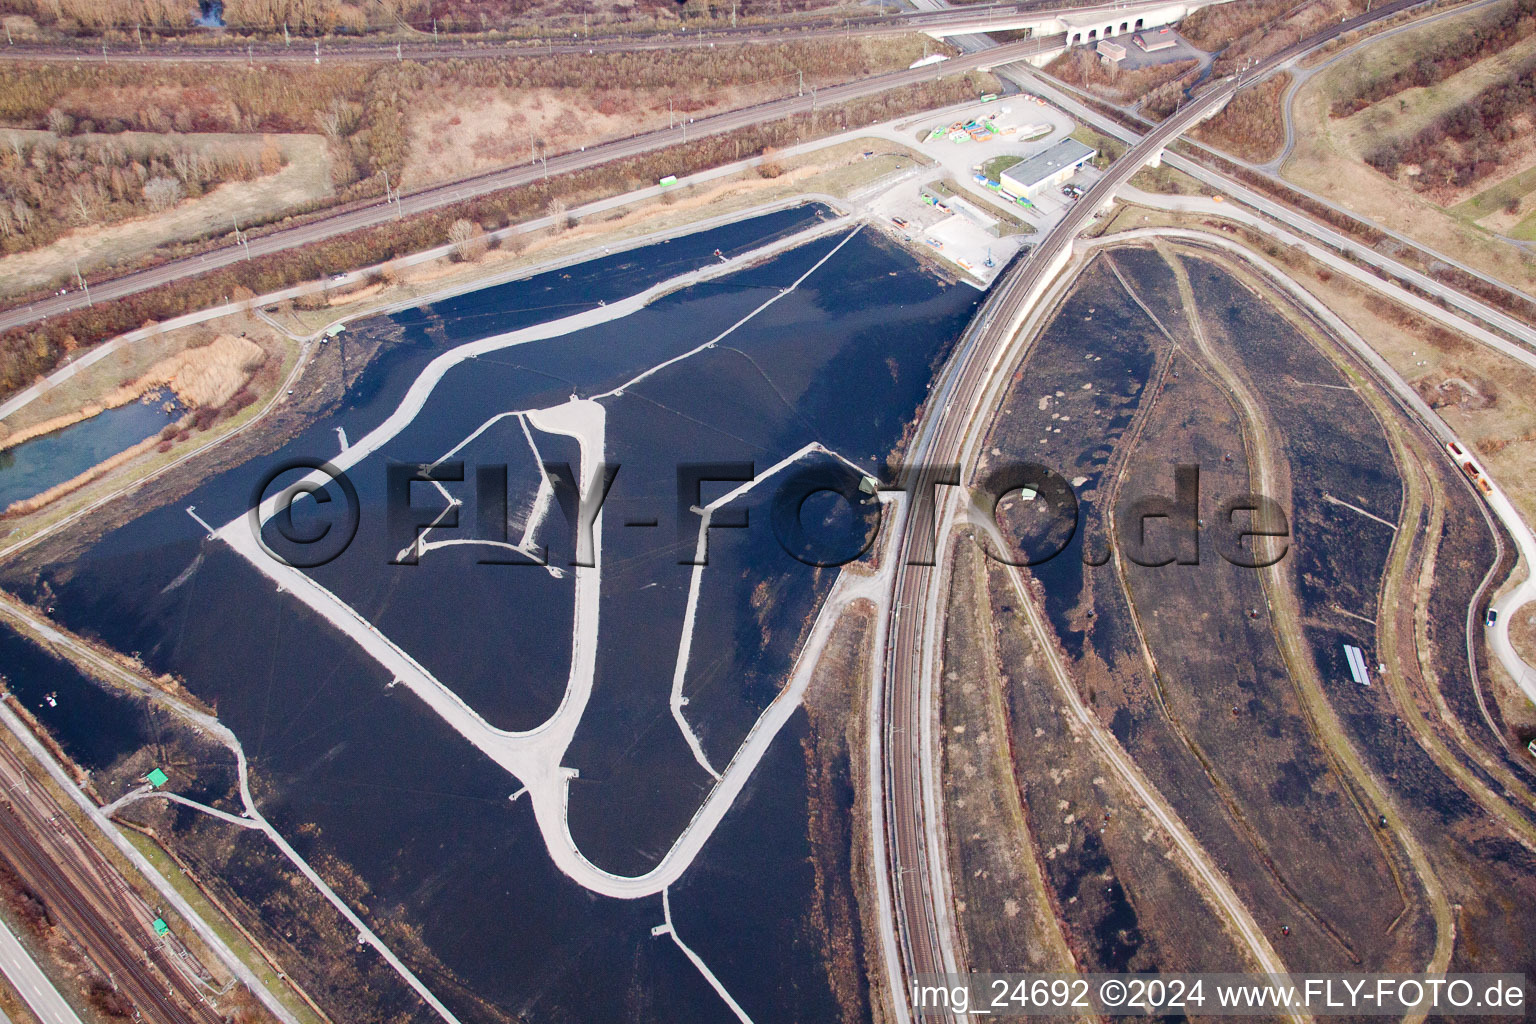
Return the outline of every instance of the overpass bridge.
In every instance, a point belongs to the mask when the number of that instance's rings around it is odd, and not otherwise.
[[[1200,8],[1234,0],[1149,0],[1126,2],[1118,2],[1064,9],[1028,10],[1019,8],[991,7],[984,10],[955,11],[923,18],[920,23],[922,32],[937,38],[1005,31],[1028,31],[1033,38],[1062,37],[1064,48],[1074,45],[1089,44],[1106,37],[1174,24]]]

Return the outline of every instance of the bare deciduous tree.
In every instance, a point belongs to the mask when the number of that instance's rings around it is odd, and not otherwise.
[[[450,229],[449,239],[453,247],[453,256],[459,260],[467,262],[476,261],[483,257],[489,247],[489,241],[481,226],[467,219],[461,219],[455,221]]]
[[[146,200],[154,211],[158,212],[166,209],[178,203],[183,195],[182,185],[172,178],[162,176],[150,179],[145,185],[143,191]]]
[[[46,122],[50,131],[59,136],[68,135],[74,128],[74,118],[59,108],[51,108],[46,115]]]
[[[547,214],[551,221],[549,231],[551,235],[558,235],[568,227],[567,218],[568,205],[565,200],[557,197],[550,201],[547,208]]]

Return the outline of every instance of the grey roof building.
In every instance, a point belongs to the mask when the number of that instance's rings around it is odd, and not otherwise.
[[[1003,186],[1015,195],[1028,196],[1065,181],[1090,158],[1095,155],[1096,150],[1075,139],[1068,138],[1060,141],[1042,152],[1003,171],[1000,180]]]

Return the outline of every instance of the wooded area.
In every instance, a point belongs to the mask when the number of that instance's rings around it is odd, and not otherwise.
[[[250,180],[280,170],[286,161],[279,147],[271,140],[203,146],[172,146],[159,151],[139,141],[97,136],[78,138],[26,135],[13,131],[0,134],[0,254],[8,254],[46,245],[74,227],[107,224],[172,207],[183,198],[197,198],[222,182]]]
[[[429,0],[371,0],[367,3],[350,3],[343,0],[221,0],[219,14],[225,27],[278,32],[286,28],[292,33],[309,34],[344,31],[359,32],[375,26],[391,27],[403,20],[430,18]],[[0,13],[15,13],[31,17],[40,25],[68,32],[98,32],[105,29],[156,29],[187,30],[203,16],[197,0],[0,0]]]
[[[824,110],[704,138],[656,152],[500,192],[267,257],[257,258],[111,302],[102,303],[0,334],[0,394],[12,392],[52,369],[64,354],[136,328],[243,296],[249,297],[440,245],[450,238],[453,223],[462,218],[493,229],[545,214],[554,199],[576,204],[654,184],[664,174],[684,175],[751,154],[842,131],[848,127],[966,100],[997,89],[997,79],[974,71],[927,83],[896,89]]]
[[[378,32],[484,33],[528,28],[553,22],[586,24],[595,27],[639,20],[663,27],[670,22],[769,20],[800,12],[837,6],[841,0],[579,0],[559,0],[220,0],[216,3],[193,0],[0,0],[0,13],[28,16],[46,30],[68,35],[93,35],[111,31],[180,33],[223,29],[248,34],[308,36]]]
[[[1513,144],[1536,129],[1536,59],[1523,63],[1513,75],[1482,90],[1472,100],[1445,113],[1410,138],[1387,141],[1367,154],[1366,161],[1382,173],[1395,177],[1400,169],[1413,168],[1408,178],[1415,191],[1427,191],[1447,186],[1460,190],[1499,171]]]
[[[1077,47],[1066,52],[1046,66],[1046,72],[1069,84],[1084,88],[1098,95],[1122,103],[1149,96],[1161,87],[1178,79],[1195,68],[1199,62],[1191,59],[1155,65],[1135,70],[1124,70],[1117,63],[1104,60],[1090,47]]]
[[[408,150],[408,114],[424,90],[501,89],[514,93],[539,88],[576,89],[593,110],[606,92],[677,88],[679,114],[699,106],[691,98],[697,90],[776,81],[787,95],[803,74],[806,85],[836,82],[904,67],[911,60],[897,40],[834,39],[715,47],[707,50],[624,52],[481,60],[259,67],[198,64],[117,65],[113,64],[0,65],[0,125],[60,131],[123,132],[323,133],[332,141],[338,202],[383,193],[383,173],[398,187]]]
[[[1459,34],[1447,34],[1437,40],[1414,60],[1397,65],[1391,72],[1360,84],[1354,92],[1334,98],[1329,111],[1332,117],[1345,117],[1406,90],[1434,85],[1486,58],[1503,51],[1536,33],[1536,0],[1513,0],[1491,19],[1465,26],[1466,31]]]
[[[1194,137],[1250,162],[1262,163],[1277,156],[1283,147],[1285,138],[1283,127],[1282,99],[1292,80],[1291,72],[1282,72],[1234,95],[1219,114],[1197,126],[1191,133]]]

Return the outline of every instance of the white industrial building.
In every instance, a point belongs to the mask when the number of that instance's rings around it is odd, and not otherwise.
[[[1003,171],[999,179],[1003,188],[1014,195],[1031,199],[1043,192],[1066,182],[1096,153],[1095,149],[1075,139],[1067,138],[1056,143],[1047,149]]]

